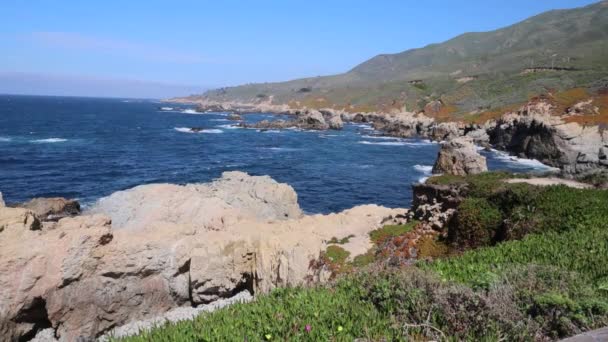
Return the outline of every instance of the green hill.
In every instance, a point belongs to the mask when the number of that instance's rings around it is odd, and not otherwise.
[[[190,98],[223,101],[260,102],[272,96],[274,103],[287,103],[297,106],[342,108],[353,111],[387,110],[392,109],[423,110],[426,104],[434,100],[441,100],[445,105],[442,115],[457,116],[472,112],[488,111],[524,101],[532,96],[581,87],[592,93],[608,87],[608,0],[581,8],[549,11],[508,27],[489,32],[466,33],[445,42],[394,54],[378,55],[343,74],[294,80],[286,82],[251,84],[212,90]]]

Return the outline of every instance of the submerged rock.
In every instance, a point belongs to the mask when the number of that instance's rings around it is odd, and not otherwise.
[[[243,120],[242,116],[238,114],[232,113],[234,114],[229,114],[227,117],[228,120],[235,121],[239,121]]]
[[[462,175],[475,174],[487,171],[487,167],[486,158],[479,154],[474,144],[468,138],[458,138],[445,142],[443,142],[436,161],[433,168],[433,173],[443,173],[455,175]]]

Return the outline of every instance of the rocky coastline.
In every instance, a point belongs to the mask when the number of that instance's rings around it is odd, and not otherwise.
[[[572,114],[558,115],[555,107],[550,102],[542,100],[533,100],[513,111],[507,111],[497,119],[491,119],[482,124],[468,123],[458,121],[440,122],[422,112],[418,113],[404,112],[379,113],[369,112],[354,113],[330,108],[316,110],[307,108],[295,109],[285,105],[276,105],[269,101],[252,103],[200,101],[187,103],[196,105],[198,111],[202,113],[219,111],[239,114],[254,113],[265,113],[284,114],[294,116],[292,120],[263,121],[252,125],[241,123],[242,127],[262,129],[276,129],[295,128],[316,130],[341,129],[345,123],[353,122],[369,124],[383,135],[402,138],[421,137],[440,142],[460,137],[467,137],[479,146],[504,151],[521,158],[536,159],[545,164],[560,169],[564,174],[575,175],[584,175],[608,171],[608,131],[600,125],[586,126],[565,120]],[[586,105],[582,103],[572,108],[576,108]]]
[[[278,183],[268,177],[255,177],[239,172],[225,172],[221,178],[211,183],[181,186],[168,184],[145,185],[112,194],[81,214],[52,221],[25,207],[0,207],[0,335],[12,339],[29,339],[41,331],[63,341],[96,338],[128,323],[153,319],[175,308],[194,308],[230,298],[246,290],[252,295],[267,292],[276,287],[293,286],[329,280],[329,274],[309,267],[332,238],[350,236],[349,242],[343,246],[354,255],[362,254],[370,248],[369,232],[406,213],[407,209],[392,209],[371,205],[360,206],[339,213],[326,215],[304,215],[297,204],[297,195],[290,186]],[[70,206],[63,206],[68,213]]]

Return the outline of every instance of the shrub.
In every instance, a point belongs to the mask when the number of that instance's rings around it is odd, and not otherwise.
[[[496,234],[502,223],[502,215],[498,208],[492,204],[487,199],[481,198],[467,198],[461,202],[454,219],[449,227],[448,237],[450,241],[460,247],[468,247],[473,248],[490,245],[495,241]]]

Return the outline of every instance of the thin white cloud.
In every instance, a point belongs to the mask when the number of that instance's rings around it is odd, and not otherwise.
[[[136,59],[149,61],[188,64],[218,63],[217,61],[197,54],[178,51],[172,48],[142,44],[118,39],[108,38],[79,34],[80,33],[64,32],[41,31],[28,34],[24,37],[36,44],[44,45],[53,48],[110,53],[116,55],[127,56]]]

